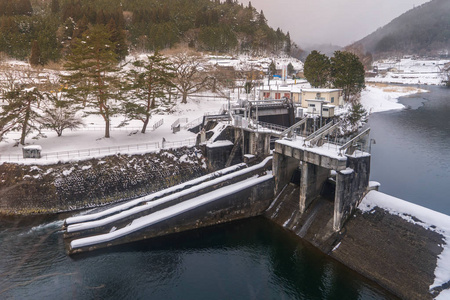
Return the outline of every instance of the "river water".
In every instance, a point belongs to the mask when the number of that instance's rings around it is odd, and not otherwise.
[[[176,235],[134,243],[100,251],[71,257],[65,255],[61,231],[62,221],[67,215],[46,217],[20,218],[0,218],[0,299],[222,299],[395,299],[392,295],[331,259],[264,218],[255,218]],[[445,213],[450,214],[446,188],[450,181],[449,101],[450,91],[431,87],[432,92],[401,100],[412,108],[400,111],[375,114],[371,116],[372,137],[377,141],[372,147],[372,179],[381,182],[381,190],[391,194]]]
[[[421,87],[430,91],[430,93],[417,94],[399,99],[401,103],[409,108],[405,110],[372,114],[369,119],[369,124],[371,128],[371,138],[376,140],[376,144],[372,146],[371,179],[381,183],[380,191],[440,212],[450,215],[450,92],[450,88],[431,86]]]

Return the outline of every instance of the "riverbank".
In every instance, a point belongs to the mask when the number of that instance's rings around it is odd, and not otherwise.
[[[383,83],[366,83],[366,87],[361,93],[361,103],[366,110],[369,114],[377,112],[381,112],[393,110],[400,110],[405,108],[404,104],[399,103],[399,98],[415,94],[426,93],[429,91],[427,90],[413,86],[409,86],[395,85]]]

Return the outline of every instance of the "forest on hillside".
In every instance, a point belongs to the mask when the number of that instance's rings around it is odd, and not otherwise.
[[[391,56],[397,54],[436,55],[440,52],[450,49],[450,1],[446,0],[432,0],[407,12],[395,19],[387,25],[383,27],[356,43],[364,46],[365,50],[371,52],[376,58],[386,56]]]
[[[121,59],[131,50],[144,51],[171,48],[183,43],[196,50],[231,53],[248,53],[257,54],[266,52],[277,53],[284,52],[289,53],[297,46],[291,42],[289,34],[279,29],[275,30],[269,27],[262,11],[258,12],[250,3],[246,7],[235,0],[220,1],[216,0],[133,0],[126,1],[115,0],[0,0],[0,53],[16,59],[25,60],[30,58],[33,51],[34,60],[40,64],[45,64],[51,61],[58,61],[68,53],[74,40],[81,37],[86,30],[93,25],[104,24],[110,32],[112,42],[116,43],[116,52]]]

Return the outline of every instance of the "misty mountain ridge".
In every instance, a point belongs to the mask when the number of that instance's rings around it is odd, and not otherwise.
[[[360,44],[364,47],[365,51],[372,53],[375,58],[385,57],[395,55],[419,55],[423,56],[430,55],[435,56],[450,49],[450,0],[432,0],[405,13],[391,21],[390,23],[350,46],[351,47]]]
[[[309,54],[314,50],[321,52],[321,53],[326,55],[329,57],[333,56],[335,51],[338,51],[343,49],[343,47],[329,43],[330,44],[316,44],[312,46],[304,47],[303,48],[304,51],[300,57],[300,58],[303,62]]]

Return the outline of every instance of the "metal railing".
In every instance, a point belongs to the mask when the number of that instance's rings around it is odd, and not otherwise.
[[[104,147],[98,148],[93,148],[76,150],[62,151],[56,152],[42,153],[40,159],[61,159],[66,158],[68,159],[76,157],[92,157],[107,154],[115,154],[126,151],[136,151],[143,150],[156,149],[160,148],[159,142],[152,142],[154,143],[137,144],[117,146]],[[0,155],[0,161],[16,161],[29,160],[22,157],[22,155],[14,154]]]
[[[287,127],[275,124],[268,123],[259,121],[258,124],[260,126],[264,128],[266,128],[273,131],[280,132],[280,133],[285,131],[287,128]]]
[[[195,146],[196,144],[196,138],[191,138],[193,139],[189,139],[180,141],[171,142],[165,141],[163,144],[162,148],[166,149],[175,148],[186,147]]]
[[[158,128],[163,125],[164,121],[164,119],[162,119],[160,120],[154,124],[153,123],[152,129],[153,127],[153,131],[157,129]]]
[[[183,126],[181,126],[185,129],[189,129],[199,125],[203,123],[203,118],[205,117],[201,116],[203,117],[200,117],[188,123],[187,123]]]
[[[180,118],[176,120],[171,126],[171,130],[173,130],[173,128],[178,126],[182,123],[186,123],[188,122],[188,118]]]

